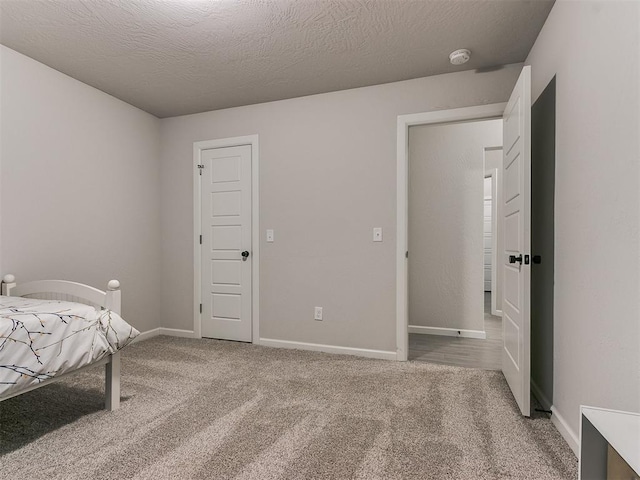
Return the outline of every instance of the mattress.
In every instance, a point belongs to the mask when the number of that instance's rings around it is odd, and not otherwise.
[[[139,332],[111,310],[101,310],[91,306],[72,302],[0,296],[0,399],[9,396],[35,384],[90,364],[120,350],[138,336]]]

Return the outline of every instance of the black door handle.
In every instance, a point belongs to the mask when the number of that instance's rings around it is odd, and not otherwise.
[[[241,254],[243,258],[242,257],[243,261],[246,261],[249,255],[249,251],[243,251]]]
[[[511,255],[509,257],[509,263],[513,264],[514,263],[519,262],[521,265],[523,259],[522,254],[518,255],[519,256]]]

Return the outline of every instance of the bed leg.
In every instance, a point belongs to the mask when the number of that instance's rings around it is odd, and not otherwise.
[[[120,352],[117,352],[111,355],[110,360],[105,366],[105,406],[108,411],[112,411],[119,408],[120,400]]]
[[[2,287],[1,294],[6,296],[10,296],[11,294],[11,290],[16,287],[15,276],[11,274],[8,274],[3,277],[2,282]]]

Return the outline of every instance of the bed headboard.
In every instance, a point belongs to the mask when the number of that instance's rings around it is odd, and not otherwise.
[[[45,280],[35,281],[18,284],[14,275],[8,274],[3,277],[2,288],[2,295],[53,300],[70,301],[107,309],[119,314],[121,313],[121,297],[120,284],[118,280],[112,280],[108,282],[107,291],[102,291],[96,288],[80,283],[62,280]]]

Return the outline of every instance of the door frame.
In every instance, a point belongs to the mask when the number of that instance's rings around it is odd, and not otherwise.
[[[497,290],[498,280],[498,243],[499,237],[498,232],[502,233],[499,227],[498,208],[499,204],[502,200],[501,195],[498,191],[498,183],[501,179],[497,168],[492,168],[485,171],[484,178],[492,178],[492,198],[491,215],[492,231],[491,260],[492,264],[491,279],[491,314],[495,316],[502,317],[502,310],[497,310],[497,298],[495,294]],[[488,150],[502,150],[502,147],[488,147],[484,149],[485,155]]]
[[[409,127],[430,124],[444,124],[449,123],[502,118],[507,102],[477,106],[402,115],[397,116],[397,193],[396,264],[396,338],[397,360],[405,362],[408,358],[408,266],[406,254],[408,250],[408,203]]]
[[[193,146],[194,194],[194,234],[193,238],[194,260],[194,338],[201,338],[201,315],[199,306],[202,302],[201,291],[201,251],[200,246],[201,224],[201,203],[202,199],[201,184],[201,177],[198,167],[201,163],[201,155],[203,150],[240,146],[251,146],[251,194],[252,198],[251,209],[252,243],[251,247],[252,263],[251,319],[252,343],[259,344],[259,273],[260,259],[259,248],[260,244],[259,213],[259,135],[251,135],[194,142]]]
[[[497,210],[496,187],[497,171],[496,167],[487,171],[485,167],[484,174],[484,179],[491,178],[491,265],[490,291],[491,295],[491,314],[495,311],[494,304],[497,280],[495,271],[496,261],[496,254],[497,232],[496,225],[497,221],[496,216]],[[485,264],[483,259],[483,274]],[[487,151],[484,148],[483,154]],[[485,200],[483,196],[483,206]],[[483,278],[483,288],[484,286],[484,276]]]

